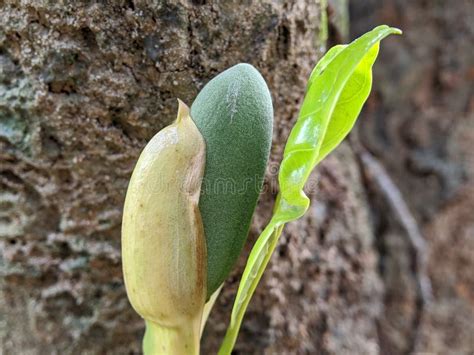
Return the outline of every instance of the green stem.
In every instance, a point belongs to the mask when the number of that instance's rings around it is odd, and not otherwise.
[[[198,322],[191,322],[182,327],[166,327],[146,320],[146,328],[145,335],[143,339],[143,351],[145,355],[156,355],[160,354],[165,355],[199,355],[200,345],[200,318]]]
[[[273,224],[272,220],[262,233],[257,240],[270,233],[270,241],[268,253],[266,254],[265,258],[260,265],[256,275],[248,291],[245,300],[242,305],[236,304],[233,306],[231,321],[228,327],[223,341],[219,350],[218,355],[230,355],[237,339],[242,321],[247,307],[269,261],[284,227],[284,224],[278,225]],[[239,286],[239,292],[241,291],[242,283]]]

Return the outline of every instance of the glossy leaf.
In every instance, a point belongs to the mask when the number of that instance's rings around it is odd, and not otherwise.
[[[276,245],[285,223],[295,220],[303,216],[311,203],[303,190],[305,184],[314,167],[338,145],[351,130],[371,89],[372,77],[371,70],[377,56],[380,41],[391,34],[401,34],[401,31],[384,25],[376,28],[347,45],[341,45],[331,48],[315,67],[308,82],[306,93],[299,115],[286,144],[279,174],[280,191],[274,208],[273,217],[256,242],[251,252],[243,274],[232,312],[231,319],[224,341],[219,352],[220,355],[230,354],[235,343],[242,320],[246,309]]]

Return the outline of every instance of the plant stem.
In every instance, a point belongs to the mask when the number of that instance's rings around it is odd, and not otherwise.
[[[199,321],[193,321],[181,327],[167,327],[146,320],[146,329],[143,341],[143,351],[145,355],[155,355],[159,354],[168,355],[199,355],[200,345],[200,318]]]
[[[234,304],[232,312],[231,321],[228,327],[223,341],[219,350],[218,355],[230,355],[237,339],[242,321],[247,307],[268,263],[277,244],[285,224],[275,225],[272,220],[261,234],[257,240],[264,239],[268,236],[269,238],[269,247],[264,259],[259,266],[258,270],[252,281],[250,288],[247,290],[246,295],[243,299],[243,304]],[[242,285],[242,281],[239,285],[239,292],[241,291]],[[256,249],[257,249],[255,244],[251,253]],[[247,264],[244,274],[249,265]]]

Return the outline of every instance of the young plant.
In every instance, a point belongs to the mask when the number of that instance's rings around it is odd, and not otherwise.
[[[144,353],[183,354],[198,354],[202,315],[206,298],[206,249],[204,231],[198,207],[198,203],[205,163],[205,142],[189,115],[189,108],[180,101],[177,121],[162,130],[153,137],[142,152],[134,170],[129,185],[124,207],[122,229],[122,256],[124,276],[128,297],[134,309],[146,322],[146,332],[143,345]]]
[[[401,34],[401,30],[385,26],[380,26],[347,45],[338,45],[330,49],[313,70],[309,79],[304,100],[296,123],[291,132],[285,147],[278,178],[280,189],[270,222],[259,237],[251,252],[241,280],[232,311],[230,324],[218,355],[230,354],[235,343],[245,311],[274,250],[285,224],[302,217],[308,209],[310,202],[303,189],[311,172],[320,161],[338,146],[351,130],[370,92],[372,83],[372,67],[378,54],[380,41],[391,34]]]
[[[262,184],[271,144],[273,112],[270,93],[264,79],[255,68],[247,64],[239,64],[218,75],[203,88],[192,105],[192,120],[187,107],[181,101],[177,121],[156,134],[142,152],[133,173],[128,189],[124,209],[122,232],[123,267],[127,293],[133,308],[146,320],[146,331],[143,345],[145,353],[182,354],[198,354],[202,319],[206,319],[221,285],[231,270],[243,248]]]
[[[257,70],[245,63],[229,69],[209,82],[193,103],[190,116],[185,106],[181,103],[177,121],[157,134],[143,150],[132,177],[125,202],[122,232],[122,249],[125,280],[128,296],[134,308],[146,321],[147,328],[144,340],[144,352],[148,354],[198,354],[200,333],[221,287],[242,249],[261,187],[270,147],[272,127],[272,106],[267,86]],[[338,145],[351,130],[370,91],[372,82],[372,67],[377,57],[380,41],[391,34],[401,34],[400,30],[386,26],[379,26],[348,45],[335,46],[320,60],[311,74],[298,119],[288,138],[278,177],[280,188],[271,219],[252,249],[238,289],[231,316],[231,320],[219,353],[223,355],[231,354],[246,309],[275,247],[285,224],[303,216],[311,203],[302,190],[313,168]],[[219,190],[221,181],[233,184],[229,189]]]

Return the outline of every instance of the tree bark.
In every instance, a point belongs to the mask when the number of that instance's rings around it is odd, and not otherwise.
[[[474,349],[474,227],[474,164],[472,146],[474,139],[474,93],[473,89],[474,67],[474,53],[471,45],[474,41],[474,28],[472,18],[474,2],[467,0],[451,2],[428,2],[421,0],[372,0],[351,2],[352,33],[355,37],[380,23],[388,23],[404,30],[401,41],[389,39],[383,43],[378,65],[374,69],[374,91],[363,113],[359,128],[361,139],[367,150],[383,164],[402,194],[417,224],[418,234],[424,237],[425,243],[412,243],[405,221],[388,206],[383,191],[371,191],[370,197],[381,265],[380,272],[385,288],[384,311],[379,321],[380,352],[390,354],[426,353],[445,354],[471,354]],[[420,277],[431,279],[432,293],[430,298],[419,287]],[[417,271],[416,260],[424,259],[424,272]]]
[[[20,1],[3,2],[0,11],[0,142],[1,148],[0,211],[0,347],[5,354],[30,353],[134,353],[140,351],[144,323],[133,311],[126,298],[120,263],[120,230],[122,206],[128,181],[138,155],[148,140],[175,117],[178,97],[190,104],[202,86],[216,74],[238,62],[250,62],[262,72],[272,92],[275,110],[274,143],[266,181],[245,253],[226,285],[209,320],[203,339],[203,354],[215,352],[224,334],[239,276],[252,243],[269,218],[276,191],[276,174],[285,141],[297,115],[309,73],[326,45],[325,0],[231,2],[225,1],[159,1],[154,5],[136,0],[105,3],[81,1],[56,6],[54,2]],[[347,352],[370,354],[378,352],[377,324],[382,304],[382,285],[377,272],[377,258],[360,169],[353,151],[345,142],[338,150],[322,163],[313,176],[308,189],[312,204],[306,218],[287,226],[276,252],[249,308],[236,348],[238,354],[342,353]]]

